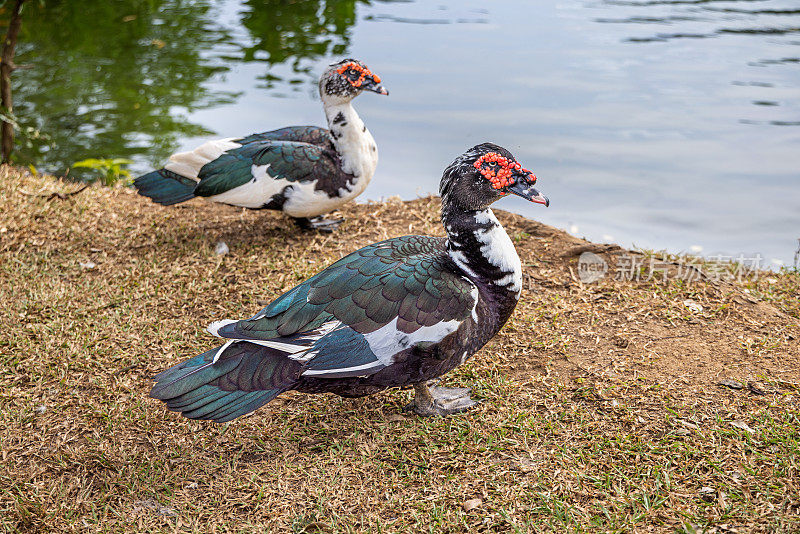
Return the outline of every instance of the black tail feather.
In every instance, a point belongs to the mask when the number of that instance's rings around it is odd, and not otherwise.
[[[255,410],[296,385],[303,367],[278,350],[247,342],[237,342],[227,347],[216,363],[212,363],[219,348],[214,349],[179,364],[157,375],[150,396],[164,401],[170,410],[182,413],[185,417],[193,419],[208,419],[223,423]]]
[[[197,184],[195,180],[180,175],[163,168],[138,177],[134,182],[134,185],[137,189],[139,194],[150,198],[156,203],[167,206],[175,204],[189,200],[195,196],[194,191]]]

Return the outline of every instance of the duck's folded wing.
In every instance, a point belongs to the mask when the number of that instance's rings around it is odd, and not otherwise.
[[[243,145],[255,142],[268,140],[279,141],[289,141],[302,142],[334,150],[333,139],[329,130],[315,126],[292,126],[266,132],[258,133],[236,140],[236,142]]]
[[[207,197],[222,194],[249,183],[255,183],[260,180],[283,180],[288,184],[293,182],[312,181],[323,176],[329,176],[338,172],[337,155],[328,149],[307,143],[295,141],[260,140],[245,144],[240,147],[228,150],[202,167],[198,175],[199,182],[194,191],[194,195]]]
[[[471,282],[450,270],[437,252],[442,247],[439,239],[407,235],[366,247],[346,257],[280,297],[252,318],[240,321],[221,321],[208,327],[213,334],[232,340],[245,340],[282,350],[289,357],[304,364],[303,375],[325,378],[370,375],[392,364],[396,355],[410,348],[439,342],[475,314],[478,292]]]

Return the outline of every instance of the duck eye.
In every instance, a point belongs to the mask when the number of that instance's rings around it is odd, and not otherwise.
[[[492,162],[489,163],[489,167],[496,168],[498,166],[497,162],[492,161]]]

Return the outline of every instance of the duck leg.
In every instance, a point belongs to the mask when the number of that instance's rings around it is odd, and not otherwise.
[[[414,384],[415,394],[413,401],[405,407],[403,411],[412,411],[421,416],[444,416],[464,411],[478,404],[475,400],[470,399],[470,388],[447,388],[436,386],[437,381],[425,382]]]
[[[332,233],[338,229],[340,224],[344,221],[344,218],[327,218],[320,216],[309,218],[304,217],[294,218],[295,223],[301,228],[305,230],[316,230],[316,231]]]

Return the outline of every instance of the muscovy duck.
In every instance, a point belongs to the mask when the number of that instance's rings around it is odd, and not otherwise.
[[[505,148],[486,142],[459,156],[445,171],[441,180],[442,218],[448,238],[413,235],[389,239],[365,247],[349,255],[285,293],[248,320],[218,320],[207,328],[226,343],[158,374],[150,396],[164,401],[168,408],[190,418],[226,422],[254,410],[288,389],[311,393],[330,392],[346,397],[361,397],[392,387],[414,385],[415,397],[409,408],[421,415],[444,415],[462,411],[474,405],[467,388],[430,387],[429,382],[466,361],[498,332],[516,307],[522,285],[522,265],[511,240],[488,206],[510,193],[547,206],[550,202],[533,188],[537,177],[522,167]]]
[[[139,177],[133,182],[139,193],[162,205],[173,205],[199,196],[212,201],[248,208],[281,210],[296,220],[302,227],[333,231],[341,221],[323,219],[319,217],[336,209],[362,193],[374,174],[378,159],[377,145],[350,102],[365,90],[388,96],[379,76],[371,72],[366,65],[356,59],[345,59],[329,66],[319,80],[319,90],[329,129],[312,126],[289,127],[236,139],[232,138],[208,141],[192,151],[173,154],[165,167]]]

